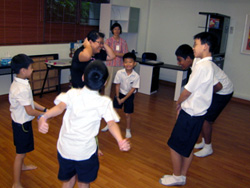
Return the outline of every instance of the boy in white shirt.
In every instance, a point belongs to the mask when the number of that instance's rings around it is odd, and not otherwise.
[[[193,158],[193,149],[201,131],[205,116],[206,112],[210,105],[212,100],[213,88],[213,81],[214,73],[210,59],[214,50],[217,45],[217,38],[211,33],[204,32],[198,34],[194,36],[194,45],[193,49],[194,53],[194,56],[201,59],[196,65],[192,71],[188,82],[185,86],[183,91],[180,96],[177,102],[177,113],[178,117],[174,128],[170,137],[168,141],[168,146],[169,144],[173,168],[173,175],[165,175],[160,179],[160,183],[167,186],[186,185],[186,175]]]
[[[131,115],[134,111],[134,96],[136,92],[136,91],[139,87],[140,82],[140,78],[138,74],[134,71],[134,67],[136,66],[136,57],[134,53],[128,52],[123,57],[123,63],[124,69],[117,71],[114,81],[116,85],[116,94],[114,100],[114,107],[117,109],[121,109],[124,105],[124,110],[126,118],[126,133],[125,137],[127,138],[131,138],[132,137],[131,132]],[[106,131],[107,129],[107,125],[106,127],[102,129],[102,131]]]
[[[214,90],[212,102],[206,114],[204,123],[202,129],[201,136],[202,134],[202,142],[195,145],[194,148],[198,149],[202,149],[199,151],[194,153],[195,156],[200,157],[205,157],[211,155],[213,152],[211,141],[212,135],[212,125],[213,123],[217,118],[225,107],[229,102],[232,97],[233,93],[233,84],[224,71],[219,68],[215,63],[211,61],[213,69],[214,69]],[[178,64],[185,70],[192,66],[192,68],[197,64],[195,63],[201,59],[198,58],[194,58],[193,52],[192,48],[188,45],[184,44],[180,46],[176,50],[175,54],[177,57]]]
[[[57,144],[58,153],[59,169],[58,177],[63,183],[63,187],[74,187],[77,177],[78,179],[78,188],[89,188],[89,184],[96,179],[99,166],[99,162],[97,152],[98,147],[95,138],[99,131],[101,118],[104,118],[108,125],[111,133],[117,141],[121,151],[127,151],[130,149],[130,145],[127,140],[122,138],[119,126],[115,123],[119,121],[119,117],[113,107],[111,99],[105,96],[100,96],[99,91],[104,85],[108,77],[108,72],[107,68],[103,62],[97,60],[90,63],[86,68],[84,72],[83,79],[86,85],[81,89],[71,89],[66,93],[60,94],[55,100],[55,105],[51,110],[40,117],[39,122],[39,131],[43,133],[47,133],[49,128],[47,121],[50,118],[59,115],[66,109],[63,120]]]
[[[12,123],[14,144],[16,148],[16,155],[14,163],[14,182],[12,188],[22,188],[21,181],[21,172],[25,170],[32,170],[38,168],[33,165],[25,165],[24,160],[26,153],[30,152],[34,150],[34,142],[32,126],[32,120],[37,116],[44,113],[46,110],[46,108],[33,101],[33,97],[31,88],[28,79],[31,75],[33,71],[32,66],[33,60],[25,54],[18,54],[12,58],[11,65],[12,70],[16,73],[16,76],[10,87],[9,96],[10,107]]]

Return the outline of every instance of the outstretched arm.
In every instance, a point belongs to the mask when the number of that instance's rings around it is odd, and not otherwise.
[[[37,110],[45,112],[46,111],[46,107],[43,106],[34,101],[35,110],[36,108]]]
[[[41,107],[41,111],[34,109],[33,108],[31,105],[26,105],[28,106],[24,106],[26,113],[31,116],[38,116],[42,114],[44,114],[43,110]]]
[[[112,121],[107,122],[109,129],[109,130],[112,135],[117,141],[118,144],[121,151],[126,151],[130,150],[130,144],[128,140],[127,139],[123,139],[122,135],[121,134],[120,129],[116,122],[112,120]]]
[[[47,119],[48,119],[52,117],[54,117],[61,114],[66,108],[66,104],[62,102],[60,102],[60,103],[52,108],[43,115],[42,115],[38,121],[38,128],[39,132],[46,134],[47,133],[49,129],[49,124],[48,126]]]

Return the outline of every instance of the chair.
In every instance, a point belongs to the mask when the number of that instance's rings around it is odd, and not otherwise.
[[[143,61],[148,60],[155,60],[156,62],[157,58],[157,55],[155,53],[151,52],[144,52],[142,55],[142,60],[145,60]]]

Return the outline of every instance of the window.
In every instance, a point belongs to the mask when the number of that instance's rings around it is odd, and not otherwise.
[[[109,3],[109,0],[34,0],[0,0],[1,5],[0,8],[0,45],[34,44],[49,43],[61,43],[70,42],[85,38],[88,32],[94,29],[99,30],[99,25],[100,3]]]

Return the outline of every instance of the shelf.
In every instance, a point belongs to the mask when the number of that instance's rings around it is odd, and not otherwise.
[[[129,21],[129,11],[130,11],[129,7],[118,6],[112,5],[111,12],[111,20],[120,20]]]

